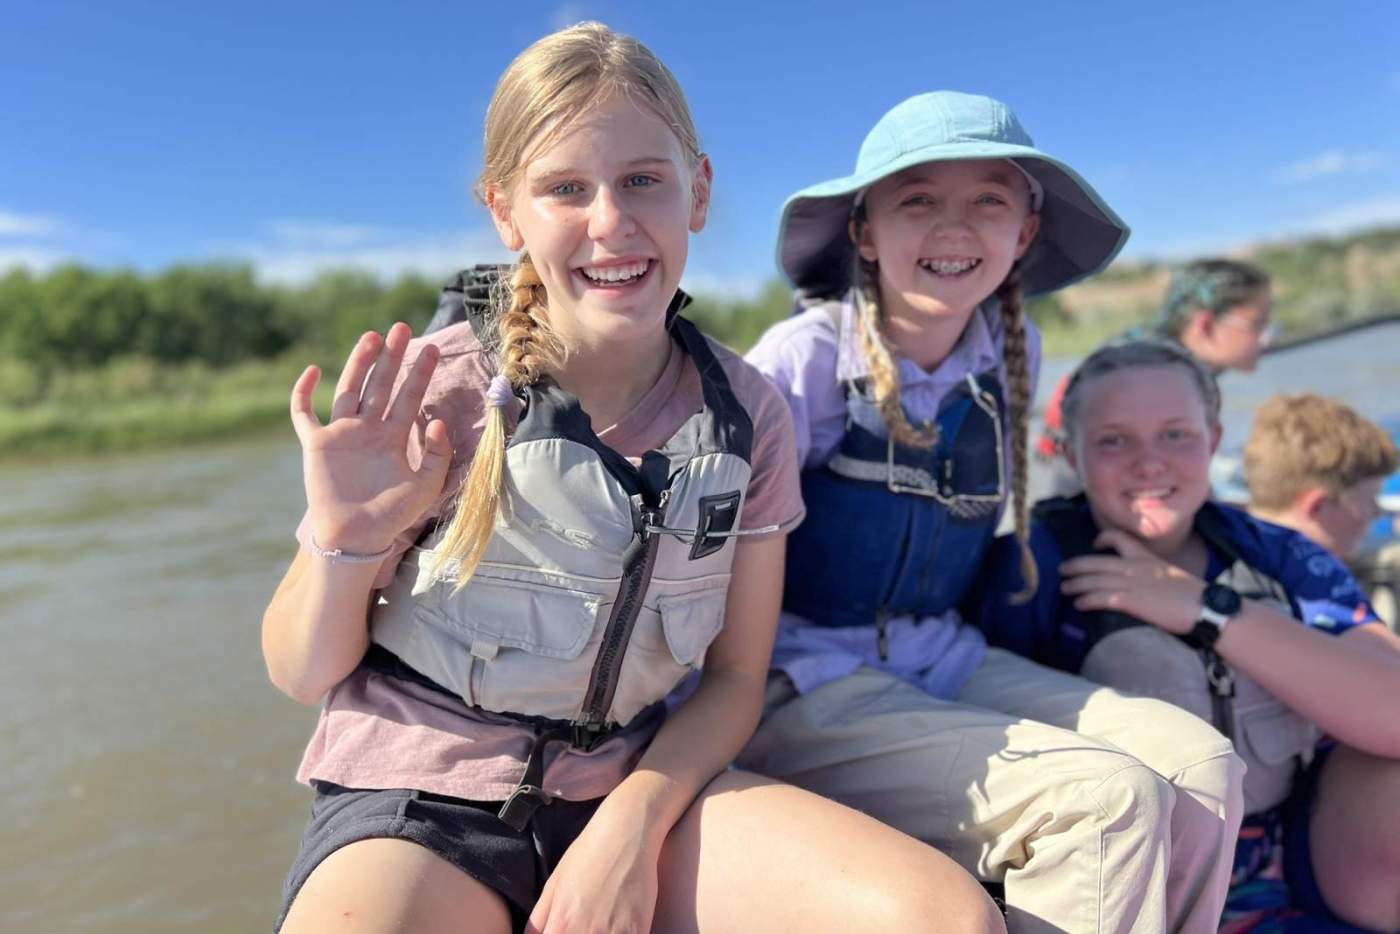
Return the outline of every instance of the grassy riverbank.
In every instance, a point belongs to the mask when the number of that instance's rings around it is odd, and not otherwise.
[[[273,360],[256,360],[218,369],[202,364],[159,364],[139,359],[121,359],[90,370],[53,373],[43,398],[24,405],[11,404],[0,407],[0,459],[29,460],[105,453],[204,442],[290,428],[287,414],[290,386],[305,364],[305,357],[290,354]]]
[[[357,272],[331,272],[296,288],[261,285],[248,267],[217,265],[176,267],[150,275],[66,266],[37,277],[21,270],[0,275],[0,460],[47,458],[193,443],[286,429],[290,384],[307,363],[316,362],[328,370],[319,401],[325,405],[343,356],[359,333],[402,319],[422,329],[436,304],[438,283],[411,276],[390,284]],[[1264,268],[1273,277],[1275,314],[1287,338],[1400,307],[1400,227],[1341,237],[1264,245],[1237,255]],[[1027,304],[1028,312],[1040,324],[1046,356],[1080,356],[1127,326],[1151,316],[1160,303],[1171,270],[1168,263],[1118,262],[1096,278]],[[768,326],[790,314],[790,290],[775,280],[753,298],[729,299],[700,295],[686,313],[701,329],[739,351],[748,348]]]

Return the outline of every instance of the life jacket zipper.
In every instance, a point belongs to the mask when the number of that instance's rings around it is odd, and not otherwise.
[[[634,538],[623,557],[623,575],[584,696],[582,711],[576,725],[588,732],[602,731],[607,726],[607,716],[612,704],[625,653],[636,620],[640,614],[653,571],[661,536],[650,531],[648,527],[661,524],[670,489],[662,492],[658,506],[642,504]]]

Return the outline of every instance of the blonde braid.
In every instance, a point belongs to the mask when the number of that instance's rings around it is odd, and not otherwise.
[[[444,577],[453,572],[456,593],[470,580],[490,540],[499,510],[507,439],[505,407],[489,406],[486,412],[486,424],[458,496],[458,506],[438,545],[432,568],[433,577]],[[542,282],[527,253],[522,255],[510,280],[509,303],[497,320],[499,369],[516,390],[532,384],[559,365],[562,355],[561,347],[547,325],[547,296]]]
[[[898,368],[881,335],[876,264],[864,262],[857,254],[855,274],[855,294],[861,350],[870,372],[874,400],[889,434],[898,444],[918,448],[932,447],[940,436],[936,427],[915,428],[909,421],[902,405]]]
[[[1029,544],[1029,530],[1027,493],[1028,471],[1028,435],[1032,390],[1030,379],[1021,290],[1022,267],[1018,260],[995,293],[999,300],[1004,330],[1003,356],[1009,384],[1008,388],[1009,406],[1008,418],[1012,443],[1012,485],[1015,534],[1021,549],[1022,573],[1026,588],[1011,597],[1013,603],[1025,603],[1033,596],[1038,586],[1038,568]]]

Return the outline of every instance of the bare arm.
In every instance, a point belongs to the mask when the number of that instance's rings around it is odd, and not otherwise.
[[[1221,655],[1293,709],[1341,742],[1373,755],[1400,759],[1400,720],[1382,713],[1400,709],[1400,640],[1380,623],[1363,624],[1337,636],[1304,626],[1267,605],[1246,600],[1243,609],[1226,627],[1216,646]]]
[[[302,449],[311,534],[319,547],[363,554],[381,552],[420,517],[442,490],[451,453],[443,423],[434,420],[425,430],[423,459],[416,471],[407,461],[408,439],[437,359],[436,348],[426,346],[395,391],[395,385],[411,333],[406,325],[395,324],[384,339],[373,333],[363,336],[350,355],[337,386],[329,425],[321,426],[310,403],[320,372],[311,366],[298,379],[291,396],[291,415]],[[368,644],[368,610],[377,564],[337,564],[302,551],[297,554],[263,615],[262,647],[270,678],[277,687],[302,703],[314,703],[358,665]]]
[[[1360,625],[1339,636],[1302,625],[1295,619],[1259,601],[1245,600],[1240,612],[1226,625],[1216,645],[1217,652],[1292,709],[1344,743],[1377,756],[1400,758],[1400,720],[1376,713],[1400,708],[1400,640],[1378,623]],[[1199,616],[1204,581],[1156,557],[1122,531],[1102,532],[1095,544],[1116,549],[1118,556],[1092,555],[1073,559],[1062,564],[1062,591],[1075,597],[1075,604],[1080,610],[1117,609],[1180,636],[1192,631]]]

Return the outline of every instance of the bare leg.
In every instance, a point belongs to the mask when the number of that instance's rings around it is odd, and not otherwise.
[[[783,783],[742,772],[727,772],[712,781],[669,835],[659,867],[660,893],[654,924],[655,932],[753,932],[757,931],[846,932],[926,931],[936,934],[989,934],[1006,931],[993,903],[972,878],[939,852],[854,810]]]
[[[506,903],[498,894],[425,848],[405,839],[366,839],[341,848],[325,859],[312,873],[299,892],[282,927],[282,934],[370,934],[384,932],[508,934],[512,927]]]
[[[1341,745],[1331,752],[1320,776],[1313,815],[1310,822],[1311,854],[1317,883],[1325,901],[1338,916],[1355,925],[1377,931],[1400,932],[1400,761],[1375,757]]]

